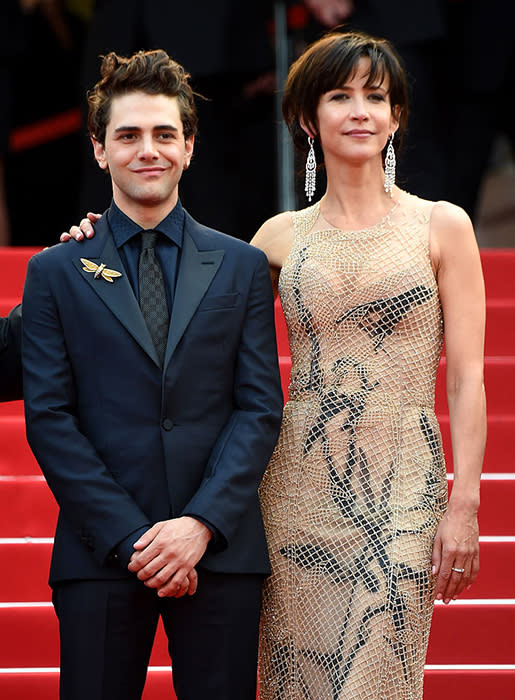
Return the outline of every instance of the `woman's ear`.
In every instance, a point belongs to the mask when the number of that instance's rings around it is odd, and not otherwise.
[[[302,116],[299,120],[300,125],[302,129],[306,134],[309,137],[314,139],[316,135],[306,124]]]
[[[400,122],[401,113],[402,111],[400,105],[393,105],[391,112],[390,133],[394,134],[398,130]]]

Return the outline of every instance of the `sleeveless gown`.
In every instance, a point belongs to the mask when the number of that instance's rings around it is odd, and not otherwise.
[[[319,203],[293,214],[294,240],[279,279],[279,292],[288,329],[292,363],[290,384],[280,437],[260,489],[273,573],[265,583],[261,632],[259,700],[421,700],[425,657],[433,608],[432,546],[436,529],[447,505],[447,483],[440,433],[434,410],[434,392],[443,339],[441,307],[427,246],[432,203],[403,192],[389,214],[375,226],[360,231],[320,228]]]

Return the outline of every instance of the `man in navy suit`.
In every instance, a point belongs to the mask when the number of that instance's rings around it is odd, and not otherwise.
[[[254,247],[195,222],[182,207],[178,195],[179,179],[192,158],[197,122],[194,99],[186,72],[163,51],[148,51],[124,59],[112,53],[103,59],[102,78],[89,94],[89,128],[97,163],[112,178],[112,205],[96,225],[95,239],[53,246],[30,258],[23,297],[23,379],[28,440],[60,508],[49,575],[61,639],[61,700],[133,700],[141,697],[157,622],[161,616],[169,641],[175,690],[179,700],[254,700],[261,585],[269,565],[257,489],[278,436],[283,403],[276,348],[271,284],[266,256]],[[141,278],[140,249],[149,232],[155,242],[153,266],[165,289],[154,301],[169,313],[162,355],[151,322],[140,306],[147,293],[147,278]]]

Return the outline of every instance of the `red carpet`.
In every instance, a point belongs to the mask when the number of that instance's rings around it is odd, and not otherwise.
[[[515,697],[515,453],[513,445],[515,423],[515,250],[482,250],[488,303],[485,376],[488,406],[488,442],[485,462],[480,515],[481,539],[481,572],[477,582],[460,600],[448,606],[436,605],[426,669],[425,700],[483,700],[487,697],[508,700]],[[0,690],[1,700],[56,700],[58,685],[58,634],[47,582],[49,560],[57,508],[25,440],[22,401],[0,405],[0,553],[3,575],[0,579]],[[34,249],[0,248],[0,314],[6,314],[21,296],[27,260]],[[152,656],[144,700],[174,700],[164,634],[160,628]],[[276,305],[276,322],[284,390],[286,396],[289,370],[288,341],[280,307]],[[450,456],[448,415],[440,371],[437,389],[437,408],[442,427],[446,452]],[[448,456],[449,481],[452,486],[452,461]]]

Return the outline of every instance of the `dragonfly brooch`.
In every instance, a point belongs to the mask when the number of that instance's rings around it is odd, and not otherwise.
[[[101,277],[107,281],[113,283],[113,278],[120,277],[123,275],[118,271],[107,268],[104,262],[98,265],[90,260],[84,258],[80,258],[80,259],[84,266],[83,269],[85,271],[94,273],[94,278],[97,279]]]

